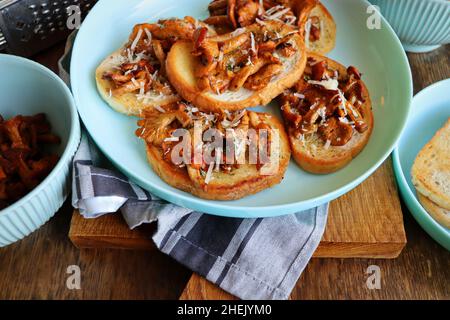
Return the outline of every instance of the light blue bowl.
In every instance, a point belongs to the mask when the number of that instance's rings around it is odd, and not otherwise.
[[[418,153],[423,147],[445,123],[450,116],[450,98],[448,94],[450,90],[450,78],[449,79],[436,83],[417,94],[413,100],[412,113],[404,132],[393,154],[394,169],[398,184],[403,198],[408,208],[414,217],[426,232],[450,252],[450,230],[442,226],[431,217],[421,205],[416,196],[416,191],[411,180],[411,168]]]
[[[446,0],[370,0],[371,3],[380,7],[381,12],[391,25],[401,40],[406,51],[413,52],[427,52],[435,49],[444,44],[450,43],[450,1]]]
[[[41,65],[26,59],[10,55],[0,54],[0,114],[7,119],[19,114],[32,115],[39,113],[45,113],[52,126],[52,131],[60,137],[63,142],[54,151],[60,155],[60,161],[46,179],[27,195],[12,205],[0,211],[0,248],[25,237],[48,221],[62,205],[67,197],[69,191],[70,169],[71,160],[78,146],[80,139],[80,128],[77,111],[69,89],[59,77],[51,71]]]

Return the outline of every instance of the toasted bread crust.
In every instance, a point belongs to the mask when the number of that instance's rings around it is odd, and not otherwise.
[[[336,37],[336,24],[333,17],[324,5],[320,1],[313,9],[310,15],[314,15],[318,16],[323,21],[324,29],[324,33],[318,41],[314,42],[310,42],[310,46],[306,49],[317,54],[325,55],[334,49],[335,45]]]
[[[210,92],[200,92],[197,87],[197,82],[194,76],[194,71],[198,62],[195,57],[191,55],[193,48],[192,43],[185,41],[179,41],[173,45],[167,57],[166,64],[166,68],[169,80],[178,93],[185,99],[205,111],[217,112],[221,110],[235,111],[259,105],[265,105],[271,102],[277,96],[286,89],[292,86],[300,77],[305,67],[307,57],[305,51],[305,46],[300,36],[294,36],[296,45],[299,49],[295,56],[295,61],[291,69],[276,81],[272,81],[264,88],[260,90],[252,92],[247,92],[248,97],[238,100],[220,100],[217,94]]]
[[[450,151],[450,122],[450,118],[446,123],[422,149],[417,156],[415,160],[411,171],[412,181],[417,190],[436,204],[443,209],[450,210],[450,191],[449,187],[450,165],[450,159],[449,155]]]
[[[110,93],[114,88],[112,81],[104,79],[103,75],[107,72],[111,71],[118,56],[120,55],[123,48],[120,48],[105,59],[97,68],[95,74],[96,82],[98,90],[101,96],[108,104],[111,107],[118,112],[128,115],[139,116],[144,110],[150,110],[157,106],[163,105],[174,102],[180,99],[178,95],[175,95],[160,97],[145,104],[137,99],[136,95],[132,93],[128,93],[120,96],[112,96]]]
[[[320,157],[316,156],[307,140],[303,146],[303,142],[294,136],[294,130],[286,123],[288,128],[289,138],[291,145],[293,157],[300,167],[309,172],[319,174],[326,174],[338,171],[352,161],[363,149],[367,144],[373,130],[374,122],[370,97],[367,87],[362,82],[362,95],[366,102],[362,105],[364,117],[364,121],[368,126],[368,130],[362,134],[354,132],[352,139],[345,145],[341,147],[335,147],[331,146],[327,152]],[[331,68],[338,70],[340,74],[346,74],[346,68],[339,63],[333,60],[310,52],[308,56],[315,58],[317,62],[326,59],[328,64]],[[317,149],[324,148],[324,142],[314,134],[313,140],[318,141]]]
[[[425,210],[440,224],[445,227],[450,229],[450,210],[447,210],[440,207],[435,203],[428,198],[423,195],[419,192],[418,191],[417,196],[419,201]]]

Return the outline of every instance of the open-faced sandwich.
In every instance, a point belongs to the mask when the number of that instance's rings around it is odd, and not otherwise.
[[[211,16],[204,21],[215,27],[218,33],[225,33],[230,32],[238,28],[245,27],[259,21],[279,21],[287,24],[299,28],[305,40],[306,47],[310,51],[321,54],[326,54],[334,48],[336,35],[336,26],[333,18],[324,5],[319,0],[215,0],[210,3],[208,7]]]
[[[216,112],[223,110],[233,111],[268,103],[286,89],[292,86],[300,78],[306,63],[306,56],[304,43],[297,30],[281,22],[271,21],[255,23],[244,28],[240,28],[231,33],[211,37],[207,35],[207,28],[197,28],[194,41],[178,41],[172,47],[167,57],[166,64],[167,75],[172,85],[183,98],[201,109]]]
[[[290,159],[290,149],[288,139],[282,124],[275,117],[268,114],[243,110],[234,112],[224,111],[216,113],[205,113],[186,103],[181,102],[164,106],[164,112],[144,112],[144,118],[138,122],[140,127],[135,134],[145,140],[148,159],[153,169],[165,182],[174,187],[206,199],[221,200],[232,200],[256,193],[277,184],[282,180]]]
[[[322,56],[310,54],[305,71],[300,81],[280,96],[282,107],[282,114],[285,120],[294,158],[304,170],[314,173],[330,173],[338,170],[346,165],[364,148],[368,141],[372,131],[374,123],[369,93],[361,78],[360,72],[353,66],[346,68],[337,62]]]
[[[169,83],[165,69],[166,56],[173,44],[180,39],[189,40],[193,39],[195,31],[198,27],[204,27],[210,35],[216,34],[204,24],[191,17],[186,17],[182,19],[173,19],[161,20],[153,24],[140,24],[135,26],[126,44],[106,58],[96,70],[96,81],[99,92],[111,107],[117,111],[129,115],[139,115],[143,110],[158,108],[162,105],[178,101],[180,97]]]

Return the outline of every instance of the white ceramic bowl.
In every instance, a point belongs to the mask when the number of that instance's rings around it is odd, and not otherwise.
[[[413,52],[427,52],[435,49],[444,44],[450,43],[450,1],[446,0],[370,0],[371,3],[380,7],[381,12],[391,25],[401,40],[406,51]]]
[[[10,206],[0,211],[0,248],[25,237],[48,221],[62,205],[67,197],[69,190],[71,160],[78,146],[80,139],[80,128],[78,116],[74,102],[69,89],[59,77],[51,71],[43,66],[29,60],[15,56],[0,54],[0,114],[7,119],[19,114],[32,115],[44,112],[52,126],[52,131],[60,137],[62,142],[55,150],[60,156],[59,162],[45,180],[23,198]]]

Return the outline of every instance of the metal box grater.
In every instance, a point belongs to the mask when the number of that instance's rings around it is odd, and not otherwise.
[[[67,27],[67,20],[71,12],[67,9],[73,5],[78,5],[81,11],[81,19],[85,17],[97,0],[57,0],[53,1],[35,0],[0,0],[0,52],[3,51],[13,54],[25,56],[30,56],[66,38],[71,31]]]

